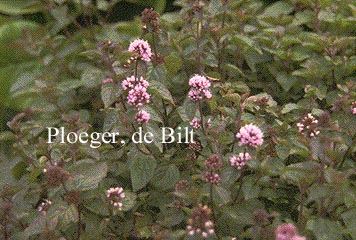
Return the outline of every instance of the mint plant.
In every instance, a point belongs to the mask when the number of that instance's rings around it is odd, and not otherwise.
[[[331,240],[356,239],[356,188],[355,184],[356,134],[356,45],[355,36],[356,6],[353,1],[305,0],[262,1],[202,0],[176,0],[172,12],[164,12],[165,1],[122,1],[33,0],[20,2],[4,1],[0,5],[0,66],[2,70],[1,109],[4,123],[1,129],[0,175],[0,239],[162,239]],[[61,142],[58,136],[48,143],[48,130],[48,128],[64,128],[65,133],[119,133],[116,142],[104,142],[97,148],[90,147],[90,142]],[[120,17],[128,13],[121,6],[131,6],[141,14],[122,21]],[[140,136],[142,141],[134,141],[133,135]]]

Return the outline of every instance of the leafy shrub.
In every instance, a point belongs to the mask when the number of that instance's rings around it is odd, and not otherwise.
[[[243,1],[216,0],[206,1],[179,0],[175,2],[181,11],[159,15],[149,8],[133,21],[113,23],[107,17],[116,1],[83,1],[30,1],[33,5],[7,3],[7,14],[23,14],[23,20],[13,20],[0,30],[17,33],[9,41],[13,48],[1,46],[3,77],[15,79],[9,88],[10,97],[4,92],[1,100],[19,111],[1,134],[2,145],[8,148],[1,161],[1,230],[4,239],[233,239],[305,239],[329,240],[356,239],[355,137],[356,133],[356,76],[355,37],[356,7],[353,1],[307,0],[288,0],[267,4],[259,0]],[[89,143],[61,143],[59,138],[48,145],[47,127],[64,127],[69,132],[119,132],[123,144],[104,144],[98,148],[92,148]],[[130,136],[140,129],[160,137],[162,127],[194,129],[195,143],[162,143],[157,137],[150,143],[133,143]],[[32,17],[43,21],[33,22]]]

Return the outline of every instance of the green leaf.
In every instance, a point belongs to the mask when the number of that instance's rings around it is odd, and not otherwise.
[[[285,114],[297,109],[299,109],[299,105],[298,105],[294,103],[289,103],[285,105],[281,111],[282,114]]]
[[[103,84],[101,90],[101,97],[105,107],[106,108],[110,106],[117,100],[117,96],[119,95],[118,91],[115,87],[115,84],[113,83],[105,83],[107,84]]]
[[[131,192],[125,191],[125,197],[122,201],[123,204],[122,209],[124,211],[128,211],[130,210],[135,206],[136,202],[137,195],[135,193]]]
[[[76,163],[70,170],[70,172],[73,178],[71,182],[69,183],[72,188],[76,188],[83,191],[97,188],[100,181],[104,178],[105,178],[108,170],[107,164],[104,162],[96,162],[86,159],[88,160],[81,160]]]
[[[340,224],[336,221],[332,221],[328,219],[320,218],[316,219],[312,219],[307,222],[307,226],[306,227],[307,229],[312,231],[314,234],[317,240],[342,240],[342,229]]]
[[[160,152],[163,152],[163,145],[159,136],[161,136],[161,132],[159,127],[158,127],[157,123],[150,121],[147,125],[147,132],[151,132],[153,135],[153,142],[157,148],[158,148]]]
[[[157,111],[155,107],[154,109],[154,107],[149,105],[146,105],[142,107],[142,110],[144,110],[149,113],[151,118],[149,119],[157,122],[163,123],[161,116],[158,109]]]
[[[352,239],[356,239],[356,209],[354,208],[345,212],[341,215],[344,222],[346,226],[346,231],[354,238]]]
[[[234,219],[241,224],[247,225],[251,225],[254,224],[254,211],[259,209],[263,209],[264,207],[262,203],[256,199],[250,199],[252,200],[245,201],[225,210],[227,215],[228,215]]]
[[[135,192],[141,189],[147,185],[153,176],[157,165],[156,160],[152,159],[148,157],[148,158],[143,159],[141,158],[137,158],[133,159],[130,168],[130,172],[133,190]]]
[[[237,45],[242,45],[249,48],[254,50],[260,54],[262,55],[262,51],[261,49],[257,47],[256,42],[252,39],[248,37],[243,35],[237,34],[238,35],[234,35],[232,39],[231,38],[232,43],[239,44]]]
[[[78,221],[78,213],[77,209],[74,204],[72,204],[68,206],[68,204],[64,202],[56,202],[56,203],[52,205],[49,209],[47,214],[47,218],[52,220],[54,221],[58,219],[58,220],[62,220],[63,225],[67,225],[72,222],[74,223]]]
[[[281,141],[280,143],[279,141],[275,147],[278,157],[283,160],[287,158],[289,156],[290,152],[290,146],[289,146],[287,141]]]
[[[105,76],[103,72],[98,68],[92,66],[88,66],[83,72],[81,76],[81,80],[84,86],[91,88],[98,86],[101,84],[102,80]]]
[[[162,82],[155,81],[151,81],[150,84],[149,89],[155,93],[156,95],[165,100],[169,102],[174,105],[174,101],[170,92],[165,86]]]
[[[95,199],[91,199],[91,200],[84,203],[85,208],[86,208],[96,214],[102,216],[110,216],[110,213],[107,202],[105,202],[98,198],[93,198]]]
[[[284,168],[282,176],[286,179],[298,184],[302,181],[312,181],[313,176],[315,172],[314,169],[314,164],[310,162],[303,162],[301,163],[291,164]]]
[[[275,3],[266,8],[264,12],[261,16],[262,17],[278,17],[281,15],[288,14],[292,12],[294,10],[292,5],[286,2],[282,1],[279,1]]]
[[[155,171],[155,176],[152,180],[152,184],[159,190],[166,190],[174,188],[176,183],[179,179],[180,175],[178,168],[174,165],[172,164],[170,165],[157,168],[156,173]]]
[[[171,208],[167,208],[169,209],[165,209],[160,213],[158,222],[164,226],[169,227],[175,226],[181,223],[184,219],[184,215],[183,211],[177,209]]]
[[[297,76],[294,76],[289,74],[285,72],[279,72],[276,77],[276,81],[280,84],[284,91],[287,92],[296,84],[298,80]]]
[[[17,180],[21,179],[21,177],[27,173],[27,169],[26,171],[27,166],[25,162],[23,161],[21,161],[17,163],[11,170],[11,171],[13,175]]]
[[[250,175],[245,177],[244,176],[242,188],[242,193],[243,191],[245,200],[253,199],[258,197],[260,192],[260,188],[257,182],[258,181],[257,176],[253,175]]]
[[[228,203],[232,200],[231,197],[231,192],[228,190],[220,186],[213,185],[213,198],[215,203],[220,206]]]
[[[189,121],[193,119],[196,115],[198,110],[197,104],[196,103],[192,101],[187,97],[184,102],[183,106],[178,107],[177,110],[179,115],[183,121]]]
[[[1,0],[0,3],[0,13],[12,15],[16,15],[27,14],[35,13],[41,11],[43,7],[40,0]]]

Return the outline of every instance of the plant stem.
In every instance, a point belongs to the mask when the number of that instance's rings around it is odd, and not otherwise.
[[[198,103],[198,104],[200,116],[200,118],[202,130],[204,134],[205,135],[206,135],[205,130],[204,124],[204,120],[202,108],[202,104],[200,100]]]

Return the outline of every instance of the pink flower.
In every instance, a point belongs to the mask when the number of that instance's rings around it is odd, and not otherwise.
[[[149,84],[142,76],[138,79],[139,78],[135,79],[135,76],[132,76],[128,77],[123,81],[121,85],[124,90],[131,89],[133,89],[136,85],[140,85],[146,88],[148,88]]]
[[[213,96],[212,95],[209,89],[209,88],[211,85],[210,81],[203,76],[197,75],[196,73],[189,81],[189,86],[191,86],[192,87],[188,94],[189,98],[194,101],[198,101],[203,99],[204,98],[209,99]]]
[[[203,90],[207,90],[211,85],[210,81],[208,80],[203,76],[197,75],[196,73],[189,81],[189,86],[190,86],[197,89],[202,91]]]
[[[193,128],[198,129],[201,127],[201,123],[200,120],[196,119],[198,118],[193,118],[190,122],[190,124]]]
[[[248,124],[241,128],[239,132],[236,135],[236,137],[240,139],[239,146],[248,145],[255,148],[263,144],[263,134],[261,130],[256,126],[252,124]]]
[[[351,111],[353,115],[356,115],[356,101],[354,101],[353,103],[352,101],[351,107]]]
[[[313,137],[317,136],[320,132],[317,127],[318,127],[318,120],[310,113],[308,113],[307,116],[304,117],[301,122],[297,123],[297,125],[299,132],[307,135],[311,137]]]
[[[150,96],[147,92],[147,88],[144,88],[146,87],[140,85],[136,85],[134,88],[129,91],[127,98],[127,102],[132,105],[138,108],[150,102]]]
[[[139,54],[141,60],[148,62],[150,62],[152,54],[150,46],[147,41],[145,41],[141,39],[135,39],[130,45],[128,51],[131,52]]]
[[[293,224],[289,223],[290,224],[285,223],[277,227],[275,231],[275,240],[306,240],[306,238],[298,235],[298,233],[297,229]]]
[[[208,90],[204,90],[202,91],[204,94],[205,98],[210,99],[212,96],[211,92]]]
[[[306,240],[306,237],[300,236],[295,236],[291,239],[294,240]]]
[[[113,83],[113,79],[111,78],[106,78],[102,80],[102,83],[103,85],[109,83]]]
[[[205,161],[205,164],[206,168],[210,170],[214,170],[218,169],[222,166],[222,162],[220,158],[217,154],[212,154],[214,155],[210,155]]]
[[[150,120],[150,114],[148,113],[144,110],[140,110],[139,113],[138,111],[135,117],[136,120],[139,124],[146,123]]]
[[[203,99],[203,96],[201,95],[201,91],[196,89],[191,89],[188,94],[189,98],[194,101],[198,101]]]
[[[118,208],[120,210],[122,210],[122,206],[123,206],[122,200],[125,198],[125,194],[123,190],[123,188],[119,187],[115,187],[117,188],[111,188],[107,190],[106,195],[107,198],[111,205]]]
[[[219,174],[216,173],[212,171],[207,171],[203,173],[203,177],[204,181],[210,183],[214,184],[218,184],[219,183],[221,179],[219,175]]]
[[[214,223],[209,219],[212,212],[207,206],[202,206],[204,205],[199,204],[199,206],[193,209],[192,213],[191,218],[188,219],[187,229],[188,235],[192,236],[195,235],[199,235],[204,239],[215,233],[214,227]]]
[[[238,156],[232,155],[230,159],[230,163],[232,167],[236,167],[239,170],[243,168],[246,164],[246,162],[252,159],[251,155],[249,153],[245,152],[243,153],[239,153],[239,155]]]

